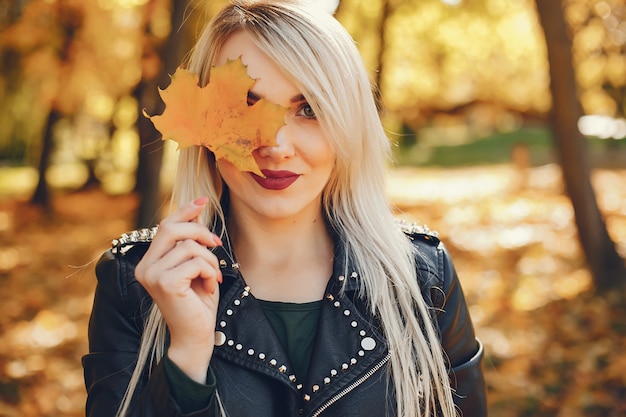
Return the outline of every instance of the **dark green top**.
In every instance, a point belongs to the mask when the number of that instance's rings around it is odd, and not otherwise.
[[[320,309],[322,301],[303,303],[292,303],[258,300],[264,312],[272,326],[280,342],[286,351],[291,364],[294,368],[296,377],[303,381],[306,377],[315,339]],[[164,366],[172,394],[185,414],[206,407],[215,388],[216,382],[213,373],[209,371],[206,385],[198,383],[191,379],[166,356],[164,358]]]
[[[259,300],[262,308],[265,314],[272,325],[281,344],[286,351],[289,359],[294,369],[296,377],[300,380],[305,380],[308,372],[308,367],[314,344],[318,321],[321,305],[321,301],[301,303],[274,302]]]

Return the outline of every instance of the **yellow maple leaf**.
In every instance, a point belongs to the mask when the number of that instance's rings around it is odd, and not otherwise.
[[[159,90],[166,107],[161,115],[150,116],[144,113],[161,133],[163,140],[171,139],[177,142],[180,149],[195,145],[208,147],[215,155],[216,159],[224,158],[232,163],[241,171],[250,171],[263,176],[252,154],[255,149],[265,146],[277,146],[275,138],[277,132],[284,123],[286,108],[263,99],[259,100],[250,107],[247,103],[247,95],[256,81],[248,76],[246,67],[239,59],[227,61],[225,65],[212,67],[210,81],[205,87],[198,87],[198,76],[182,68],[178,68],[171,79],[171,83],[165,90]]]

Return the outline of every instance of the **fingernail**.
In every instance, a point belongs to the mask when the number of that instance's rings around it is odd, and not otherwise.
[[[217,278],[217,282],[220,284],[222,284],[223,280],[223,277],[220,270],[219,273],[219,274]]]
[[[207,204],[209,200],[210,199],[206,196],[197,199],[193,201],[193,204],[197,206],[203,206]]]
[[[222,240],[218,236],[214,234],[213,237],[214,243],[219,246],[222,246],[223,244]]]

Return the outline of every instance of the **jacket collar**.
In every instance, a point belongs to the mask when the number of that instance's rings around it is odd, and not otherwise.
[[[289,386],[302,400],[306,408],[320,406],[386,358],[387,346],[377,320],[370,315],[366,302],[357,296],[360,283],[359,273],[355,270],[342,240],[336,239],[332,278],[328,282],[321,308],[315,344],[306,381],[295,376],[287,355],[277,338],[259,303],[245,283],[231,254],[225,247],[216,248],[214,252],[219,260],[223,278],[216,328],[216,356],[265,374]]]

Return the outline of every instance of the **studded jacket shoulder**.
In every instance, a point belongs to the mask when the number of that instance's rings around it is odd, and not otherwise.
[[[217,322],[216,345],[211,364],[217,383],[218,398],[229,416],[319,416],[328,417],[356,415],[360,417],[394,415],[394,397],[385,371],[390,355],[380,326],[357,295],[359,275],[349,266],[336,261],[321,309],[315,345],[308,374],[305,380],[298,380],[292,372],[288,357],[275,335],[258,302],[250,293],[228,253],[221,247],[214,251],[220,262],[223,278]],[[102,257],[95,268],[98,281],[89,329],[89,353],[83,359],[87,392],[86,417],[114,417],[123,396],[135,363],[147,312],[152,303],[148,294],[134,278],[134,268],[145,252],[157,228],[123,235]],[[481,417],[487,415],[482,360],[482,348],[476,338],[456,272],[444,246],[433,232],[411,225],[400,225],[417,248],[417,274],[425,301],[431,306],[445,352],[449,360],[451,384],[455,389],[455,402],[463,416]],[[134,417],[189,416],[220,416],[217,397],[212,398],[208,407],[190,414],[183,414],[173,397],[161,362],[142,381],[130,415]]]

